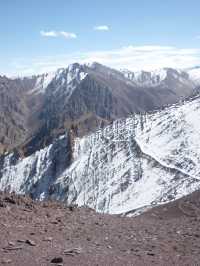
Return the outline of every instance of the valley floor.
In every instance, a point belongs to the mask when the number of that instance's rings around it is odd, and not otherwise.
[[[0,194],[0,265],[26,266],[67,265],[82,266],[89,265],[93,266],[130,265],[199,265],[200,257],[200,229],[199,225],[200,217],[200,192],[196,192],[191,195],[171,203],[157,207],[139,216],[130,218],[113,215],[96,214],[93,210],[86,208],[67,207],[57,202],[34,202],[30,199],[26,197],[12,195]]]

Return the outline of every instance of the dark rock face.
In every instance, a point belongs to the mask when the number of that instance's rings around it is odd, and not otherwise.
[[[26,124],[27,108],[23,94],[23,89],[21,86],[20,82],[11,80],[5,77],[0,77],[0,152],[6,150],[7,147],[12,147],[20,142],[27,134]]]
[[[113,99],[112,94],[109,90],[109,88],[100,86],[97,82],[89,77],[86,78],[72,93],[70,98],[63,97],[63,92],[59,91],[53,95],[48,93],[44,105],[44,109],[41,114],[42,119],[45,121],[46,126],[50,131],[54,129],[65,128],[65,127],[69,128],[73,125],[75,130],[78,135],[82,135],[93,130],[93,126],[97,126],[97,122],[103,121],[108,122],[110,121],[112,116],[113,110]],[[94,118],[94,122],[90,125],[89,121]]]
[[[11,79],[4,77],[0,77],[0,154],[19,146],[32,134],[35,128],[37,128],[37,122],[34,118],[36,110],[38,110],[40,103],[40,99],[36,96],[30,95],[30,91],[34,88],[36,81],[36,77],[27,78],[19,79]]]

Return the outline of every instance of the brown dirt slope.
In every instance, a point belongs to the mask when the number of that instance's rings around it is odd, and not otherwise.
[[[155,208],[137,217],[130,218],[99,214],[90,209],[86,208],[67,207],[57,202],[33,202],[30,198],[12,195],[0,194],[0,265],[40,266],[43,265],[70,265],[75,266],[90,265],[94,266],[101,265],[124,265],[199,265],[200,257],[200,229],[199,225],[200,213],[200,192],[196,192],[191,195],[175,202]]]

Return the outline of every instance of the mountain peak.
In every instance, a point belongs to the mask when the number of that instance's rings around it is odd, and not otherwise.
[[[87,75],[87,74],[83,65],[81,65],[78,63],[72,63],[74,64],[70,64],[67,68],[59,68],[58,70],[40,75],[38,76],[37,77],[36,83],[34,88],[32,91],[32,93],[45,93],[46,90],[50,84],[54,81],[55,81],[61,85],[59,86],[67,86],[71,84],[71,82],[75,81],[76,80],[79,84]]]

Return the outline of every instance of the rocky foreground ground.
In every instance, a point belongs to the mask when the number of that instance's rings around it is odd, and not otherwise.
[[[88,208],[76,208],[72,206],[68,207],[56,202],[33,202],[30,198],[11,194],[0,194],[0,265],[30,266],[63,265],[79,266],[80,265],[102,266],[118,265],[122,266],[131,265],[200,265],[200,192],[195,192],[190,196],[166,205],[155,208],[139,216],[131,218],[99,214]]]

